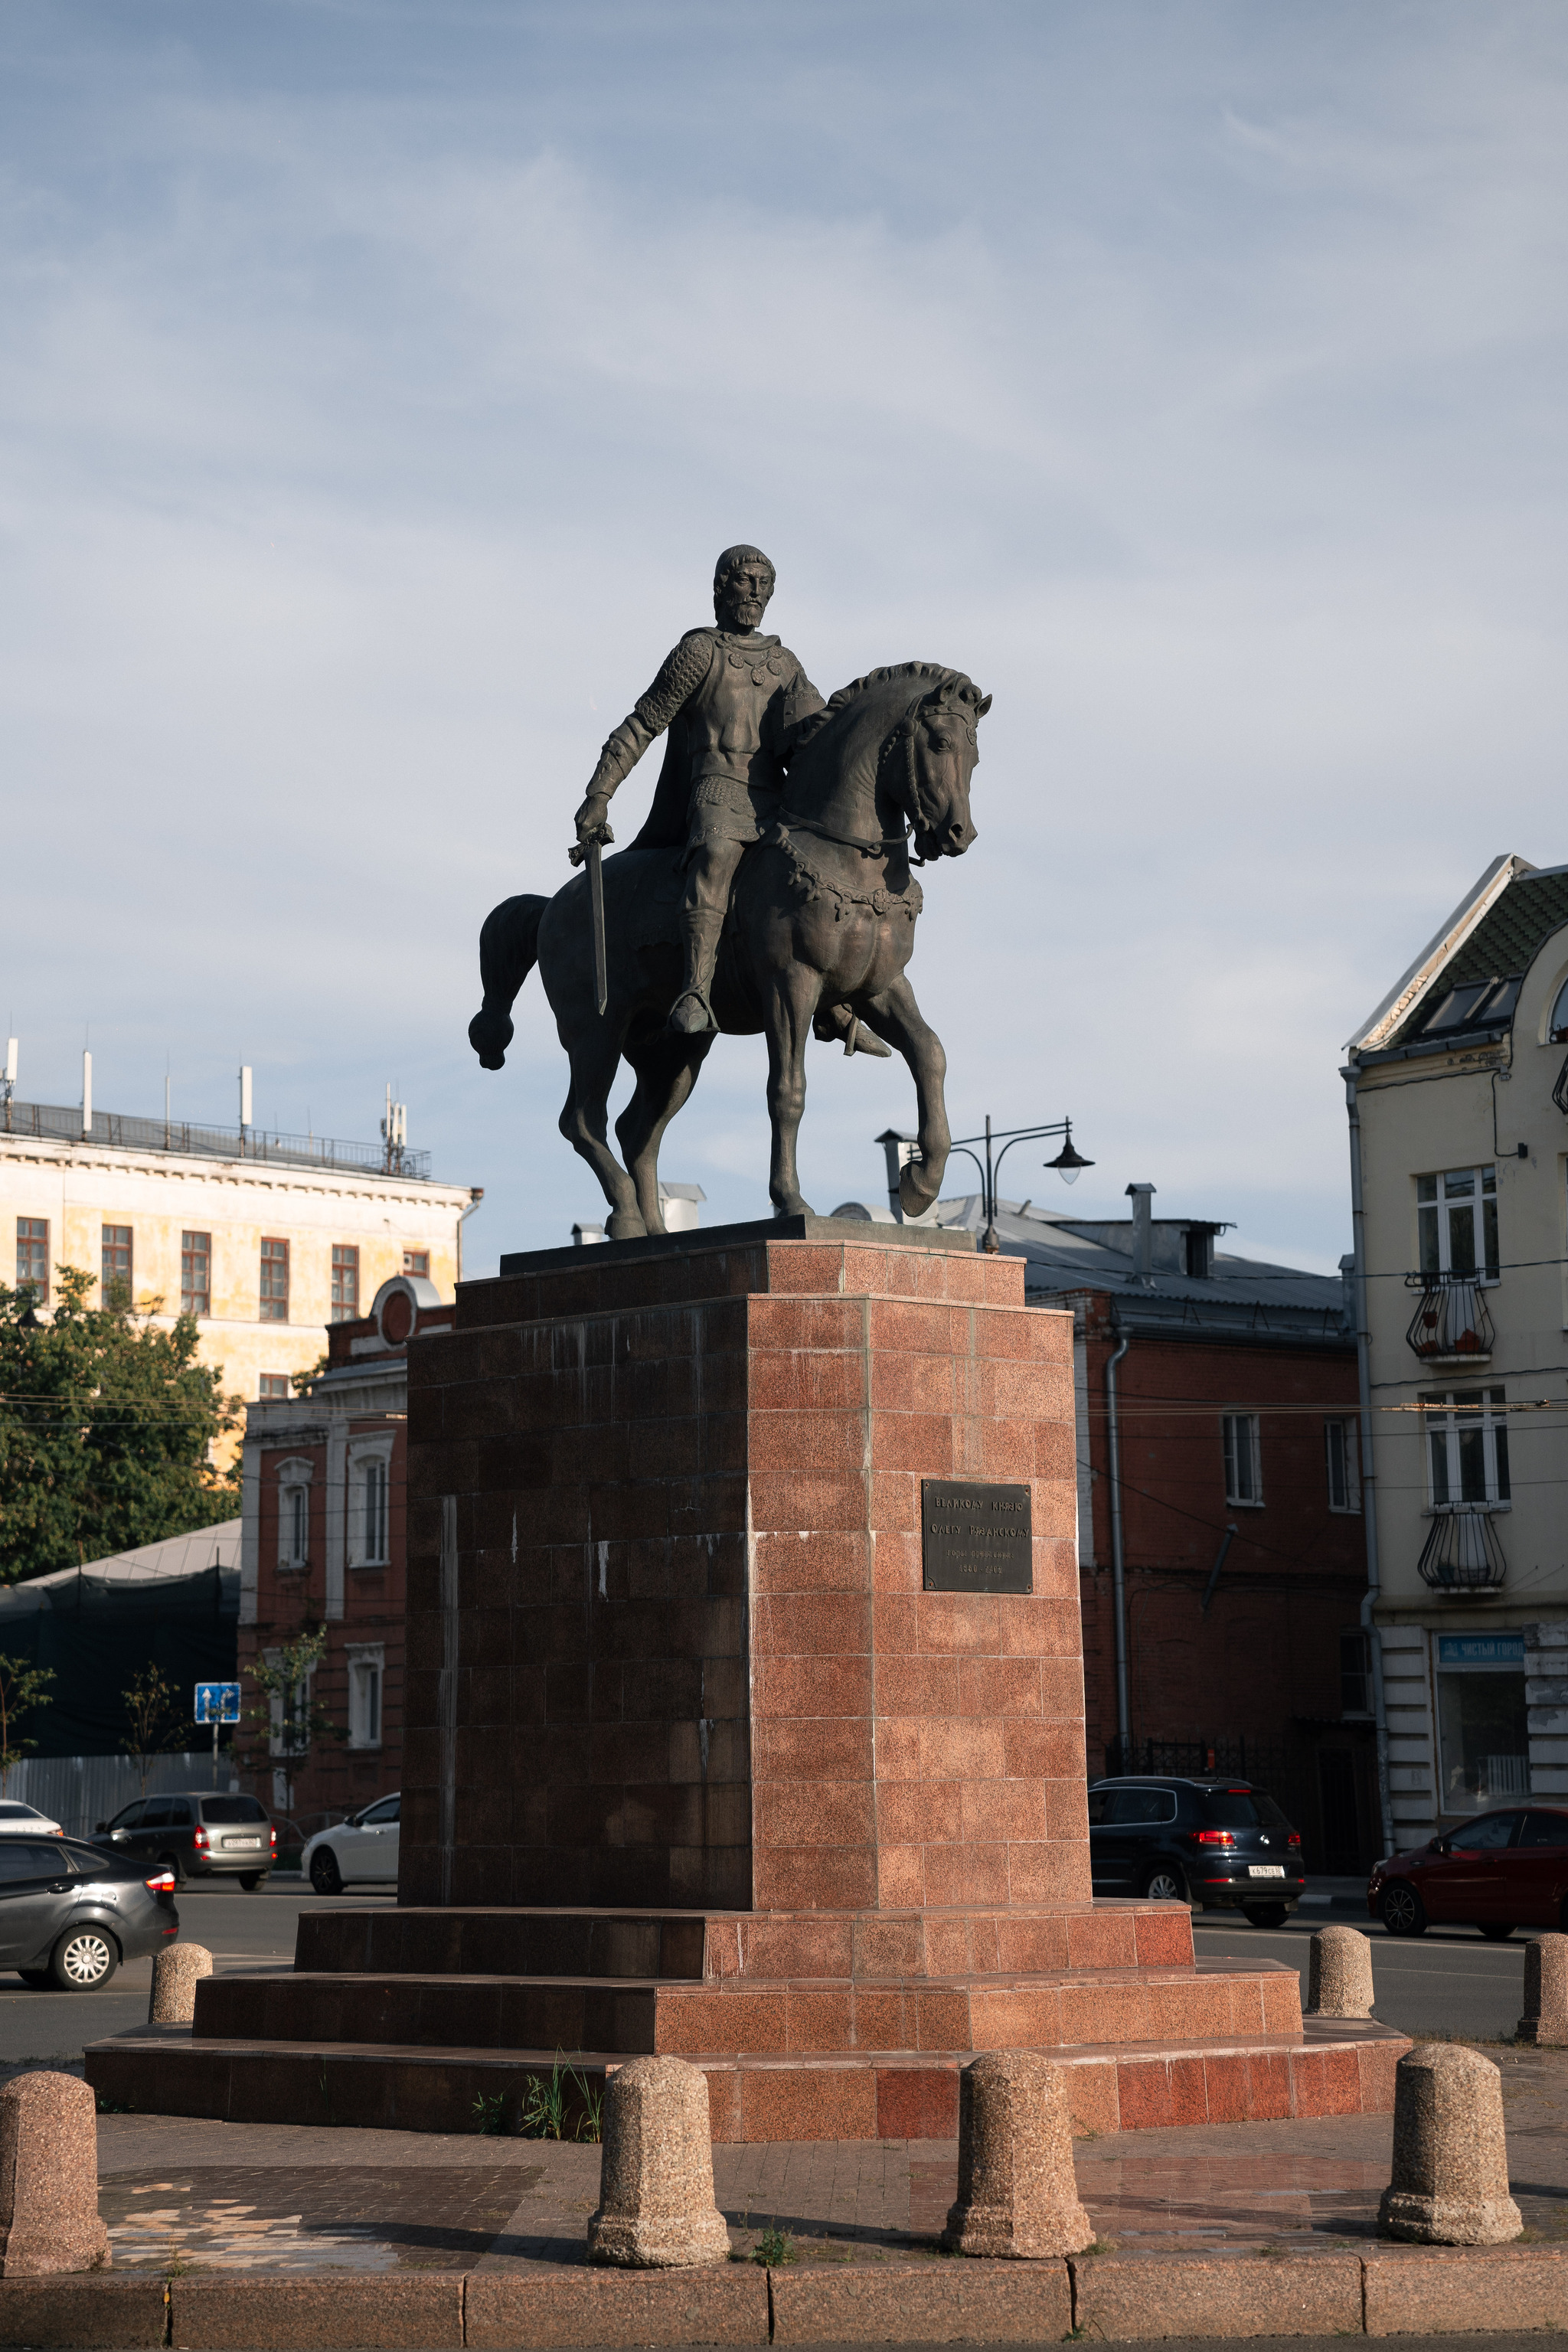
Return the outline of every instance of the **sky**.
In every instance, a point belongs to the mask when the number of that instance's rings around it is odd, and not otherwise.
[[[1494,856],[1563,863],[1568,16],[1558,1],[809,0],[746,11],[695,0],[33,0],[0,13],[0,765],[5,778],[0,1002],[26,1100],[75,1104],[89,1043],[98,1107],[188,1118],[233,1124],[246,1062],[260,1124],[369,1141],[391,1083],[438,1176],[486,1189],[464,1244],[470,1272],[603,1213],[595,1180],[556,1131],[566,1068],[536,976],[504,1072],[481,1072],[468,1045],[480,920],[503,896],[561,887],[574,811],[601,746],[683,631],[708,620],[714,555],[751,540],[776,563],[775,629],[825,694],[879,662],[928,658],[967,670],[988,692],[967,856],[930,870],[910,977],[947,1051],[953,1132],[1070,1118],[1091,1169],[1070,1195],[1020,1146],[1003,1189],[1079,1213],[1124,1214],[1127,1182],[1153,1181],[1157,1213],[1234,1220],[1242,1251],[1331,1270],[1350,1243],[1342,1045]],[[704,1187],[706,1223],[767,1214],[763,1047],[721,1039],[665,1145],[664,1173]],[[879,1130],[914,1124],[908,1072],[818,1045],[810,1055],[801,1173],[816,1209],[879,1194]],[[624,786],[614,821],[628,839],[653,788],[657,753]]]

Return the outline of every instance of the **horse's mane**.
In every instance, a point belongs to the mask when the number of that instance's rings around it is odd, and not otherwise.
[[[833,693],[823,709],[802,722],[794,733],[794,748],[803,747],[866,693],[874,688],[907,681],[927,681],[929,692],[950,690],[960,698],[979,703],[981,692],[966,674],[942,665],[920,661],[879,667]]]

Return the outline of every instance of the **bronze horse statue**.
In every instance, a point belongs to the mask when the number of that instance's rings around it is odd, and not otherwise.
[[[525,894],[502,901],[484,921],[479,945],[484,1002],[468,1032],[483,1066],[499,1070],[514,1033],[510,1010],[536,961],[572,1067],[561,1131],[594,1169],[609,1204],[608,1237],[618,1240],[662,1233],[657,1160],[665,1128],[689,1097],[715,1034],[767,1035],[772,1194],[775,1214],[811,1213],[798,1188],[795,1145],[805,1102],[805,1045],[820,1006],[842,1003],[906,1060],[917,1088],[919,1159],[902,1171],[899,1193],[906,1214],[918,1215],[936,1201],[951,1144],[944,1103],[945,1054],[904,975],[923,898],[910,866],[963,855],[976,836],[968,808],[979,721],[992,703],[962,672],[918,661],[877,669],[838,691],[794,734],[779,815],[740,864],[710,996],[718,1033],[673,1034],[666,1021],[681,984],[679,852],[632,845],[604,861],[608,979],[606,1012],[597,1013],[587,876],[579,873],[551,898]],[[637,1082],[616,1129],[625,1164],[606,1142],[608,1097],[623,1055]]]

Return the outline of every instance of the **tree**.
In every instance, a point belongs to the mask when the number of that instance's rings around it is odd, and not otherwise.
[[[292,1814],[295,1777],[319,1740],[343,1736],[314,1698],[312,1677],[327,1649],[325,1626],[303,1632],[247,1669],[262,1695],[262,1703],[247,1710],[246,1719],[257,1727],[247,1744],[248,1769],[260,1769],[268,1758],[285,1773],[286,1811]]]
[[[24,1759],[24,1752],[37,1747],[34,1739],[13,1739],[16,1719],[46,1699],[56,1678],[54,1670],[34,1668],[24,1659],[0,1654],[0,1794],[4,1791],[10,1769]]]
[[[195,1727],[179,1710],[174,1685],[155,1664],[148,1664],[122,1694],[132,1734],[120,1744],[140,1765],[141,1793],[145,1796],[151,1760],[155,1755],[188,1748]]]
[[[119,1287],[97,1308],[87,1304],[91,1277],[79,1269],[60,1266],[50,1321],[37,1319],[31,1289],[0,1287],[0,1582],[12,1582],[197,1528],[235,1514],[240,1498],[237,1471],[220,1472],[209,1459],[213,1441],[239,1427],[239,1399],[223,1397],[220,1372],[196,1362],[200,1334],[194,1318],[182,1315],[170,1329],[154,1328],[150,1313],[138,1317]]]

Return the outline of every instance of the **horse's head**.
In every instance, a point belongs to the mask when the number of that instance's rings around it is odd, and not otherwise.
[[[970,780],[978,759],[977,725],[993,701],[962,674],[955,674],[911,705],[891,741],[891,778],[914,828],[914,846],[922,861],[963,855],[977,836],[970,814]]]

